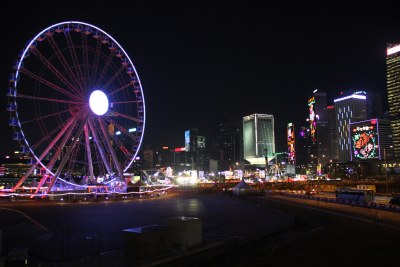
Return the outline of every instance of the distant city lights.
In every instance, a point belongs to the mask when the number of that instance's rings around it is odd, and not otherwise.
[[[137,129],[135,128],[131,128],[127,131],[130,132],[136,132]]]

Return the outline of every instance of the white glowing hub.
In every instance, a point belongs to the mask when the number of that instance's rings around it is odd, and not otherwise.
[[[107,97],[104,92],[103,92],[99,90],[96,90],[92,92],[89,99],[89,104],[92,111],[97,115],[104,115],[108,110],[109,102]]]

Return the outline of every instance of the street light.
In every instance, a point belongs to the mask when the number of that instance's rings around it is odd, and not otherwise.
[[[385,173],[386,189],[386,195],[388,195],[388,176],[387,171],[388,173],[387,168],[386,153],[386,149],[384,146],[384,159],[385,169]],[[393,148],[392,144],[390,147],[391,148]]]

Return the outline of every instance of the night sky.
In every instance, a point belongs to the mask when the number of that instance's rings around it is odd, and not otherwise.
[[[146,127],[143,144],[159,150],[162,145],[178,147],[184,146],[184,130],[197,127],[200,135],[211,137],[217,123],[226,118],[236,119],[255,113],[273,114],[275,118],[275,131],[278,151],[285,143],[285,125],[291,121],[297,125],[304,124],[307,113],[307,100],[315,89],[327,92],[331,100],[341,91],[350,89],[382,92],[386,108],[385,54],[387,43],[400,41],[400,16],[393,7],[379,0],[370,4],[362,2],[328,4],[323,0],[320,4],[301,1],[296,4],[286,1],[282,4],[270,4],[266,1],[231,1],[225,4],[201,1],[172,2],[167,0],[163,5],[150,1],[128,4],[118,1],[109,1],[110,5],[69,1],[48,4],[31,1],[29,5],[15,4],[1,4],[0,21],[2,25],[0,79],[4,93],[1,99],[0,119],[1,127],[0,155],[5,155],[17,147],[17,142],[12,140],[12,129],[6,124],[9,116],[5,108],[7,100],[5,93],[13,64],[19,52],[30,39],[43,29],[55,23],[70,20],[77,20],[96,25],[114,37],[128,53],[134,64],[142,82],[146,104]]]

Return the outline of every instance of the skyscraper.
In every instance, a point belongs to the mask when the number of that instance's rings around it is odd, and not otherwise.
[[[310,131],[312,142],[312,149],[313,157],[317,159],[316,163],[323,166],[329,162],[330,156],[330,144],[328,120],[327,101],[327,96],[325,92],[319,92],[318,90],[314,90],[312,98],[308,100],[309,111]]]
[[[333,161],[337,161],[339,156],[338,155],[338,140],[337,138],[338,132],[336,127],[335,110],[333,105],[329,105],[331,106],[327,106],[328,116],[328,121],[330,137],[330,159]]]
[[[340,98],[334,99],[334,103],[336,119],[336,125],[338,136],[338,147],[339,162],[345,162],[351,160],[350,151],[350,134],[349,126],[350,122],[360,121],[367,119],[367,100],[366,92],[362,91],[358,91],[350,95],[344,96]]]
[[[387,85],[388,95],[389,113],[390,117],[393,136],[394,153],[396,157],[400,157],[400,45],[390,45],[387,49],[386,65],[387,69]]]
[[[243,117],[243,140],[244,158],[252,164],[257,165],[265,165],[265,150],[269,154],[275,153],[275,147],[274,124],[274,116],[266,114],[254,114],[247,116]]]

